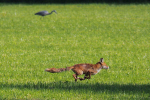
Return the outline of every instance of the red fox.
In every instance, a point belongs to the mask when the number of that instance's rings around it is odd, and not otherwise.
[[[104,62],[103,58],[100,58],[100,61],[95,64],[75,64],[74,66],[63,68],[49,68],[45,70],[45,71],[53,73],[59,73],[60,72],[72,70],[75,74],[73,74],[73,76],[75,80],[76,83],[77,79],[81,80],[90,79],[91,77],[91,75],[95,75],[96,74],[102,69],[109,69],[109,65],[108,67]],[[83,75],[81,74],[85,74],[84,78],[80,78],[76,76],[81,75]]]

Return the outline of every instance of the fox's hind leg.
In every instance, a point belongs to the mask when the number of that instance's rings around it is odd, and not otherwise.
[[[85,78],[81,78],[77,77],[78,75],[77,74],[73,74],[73,76],[75,80],[76,83],[77,79],[84,80],[85,80]]]
[[[73,74],[73,76],[75,80],[75,82],[76,82],[78,78],[77,79],[77,74]]]
[[[81,70],[72,69],[73,72],[77,74],[73,74],[73,76],[74,78],[76,83],[77,79],[84,80],[84,78],[80,78],[76,76],[84,74],[83,73],[83,71]]]

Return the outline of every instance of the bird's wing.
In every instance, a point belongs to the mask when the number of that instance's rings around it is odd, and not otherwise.
[[[45,12],[45,13],[49,11],[43,10],[45,11],[39,11],[41,12]]]
[[[48,11],[42,11],[35,13],[38,14],[44,14],[42,15],[47,14],[48,14]]]

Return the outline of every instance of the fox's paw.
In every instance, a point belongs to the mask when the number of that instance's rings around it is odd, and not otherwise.
[[[80,78],[79,77],[80,81],[85,80],[84,78]]]

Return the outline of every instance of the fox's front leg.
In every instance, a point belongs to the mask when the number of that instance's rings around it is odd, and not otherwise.
[[[80,78],[79,77],[80,81],[85,80],[85,78]]]
[[[90,79],[91,77],[91,72],[89,71],[85,74],[84,79]],[[89,76],[89,77],[88,78],[88,76]]]
[[[84,78],[78,78],[81,80],[90,79],[91,77],[91,72],[89,71],[85,74]],[[88,76],[89,76],[89,77],[88,78]]]

